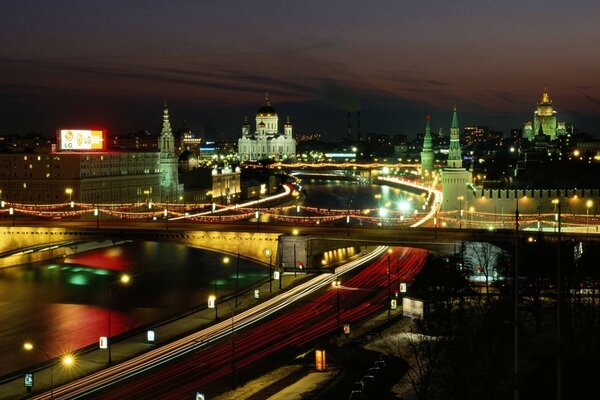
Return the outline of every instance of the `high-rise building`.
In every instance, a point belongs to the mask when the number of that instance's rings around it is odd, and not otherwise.
[[[549,140],[554,140],[563,135],[567,134],[566,126],[564,122],[557,122],[556,114],[557,114],[553,107],[552,102],[546,89],[545,89],[534,113],[533,121],[528,121],[524,124],[523,133],[523,137],[531,142],[535,141],[535,136],[540,132],[540,128],[544,135],[549,136]]]

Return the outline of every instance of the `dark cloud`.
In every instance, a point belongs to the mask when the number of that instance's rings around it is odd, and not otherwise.
[[[492,91],[491,93],[497,98],[498,98],[511,104],[518,105],[532,105],[528,102],[524,101],[517,98],[512,94],[507,92],[501,91]]]

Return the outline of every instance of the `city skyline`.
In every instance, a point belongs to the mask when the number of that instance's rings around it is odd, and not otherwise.
[[[460,125],[486,125],[507,134],[532,118],[536,104],[547,87],[561,120],[593,135],[600,131],[600,91],[594,71],[600,62],[600,52],[593,43],[600,30],[594,20],[600,6],[592,1],[546,3],[539,1],[504,2],[496,5],[464,0],[453,2],[381,2],[375,7],[358,1],[285,3],[268,1],[249,6],[243,1],[212,2],[66,2],[6,1],[1,6],[0,92],[3,114],[0,130],[3,134],[37,132],[51,136],[59,127],[104,127],[110,135],[141,131],[160,132],[162,101],[168,99],[174,129],[185,126],[202,135],[206,126],[218,128],[222,138],[238,138],[244,116],[252,118],[268,91],[274,107],[283,119],[289,114],[295,132],[322,132],[326,141],[345,136],[347,112],[361,110],[361,133],[405,134],[411,138],[424,129],[425,115],[430,113],[432,130],[442,129],[448,135],[453,105],[458,108]]]

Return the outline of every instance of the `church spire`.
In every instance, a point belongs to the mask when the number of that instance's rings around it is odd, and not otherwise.
[[[162,153],[175,155],[174,143],[174,139],[171,128],[170,124],[169,113],[166,100],[164,100],[163,115],[163,121],[162,128],[159,140],[159,151]]]
[[[269,100],[268,90],[267,92],[266,90],[265,95],[265,106],[271,106],[271,104]]]

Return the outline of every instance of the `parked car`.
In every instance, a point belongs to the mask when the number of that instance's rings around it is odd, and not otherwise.
[[[386,365],[385,361],[383,360],[377,360],[376,362],[375,360],[374,366],[380,368],[380,369],[384,369]]]
[[[374,376],[374,377],[378,377],[381,373],[382,372],[381,368],[377,367],[371,367],[369,370],[368,374]]]
[[[361,381],[357,381],[353,383],[352,387],[352,391],[358,390],[363,391],[365,390],[365,383]]]
[[[362,390],[354,390],[350,393],[349,400],[363,399],[365,398],[364,394]]]

